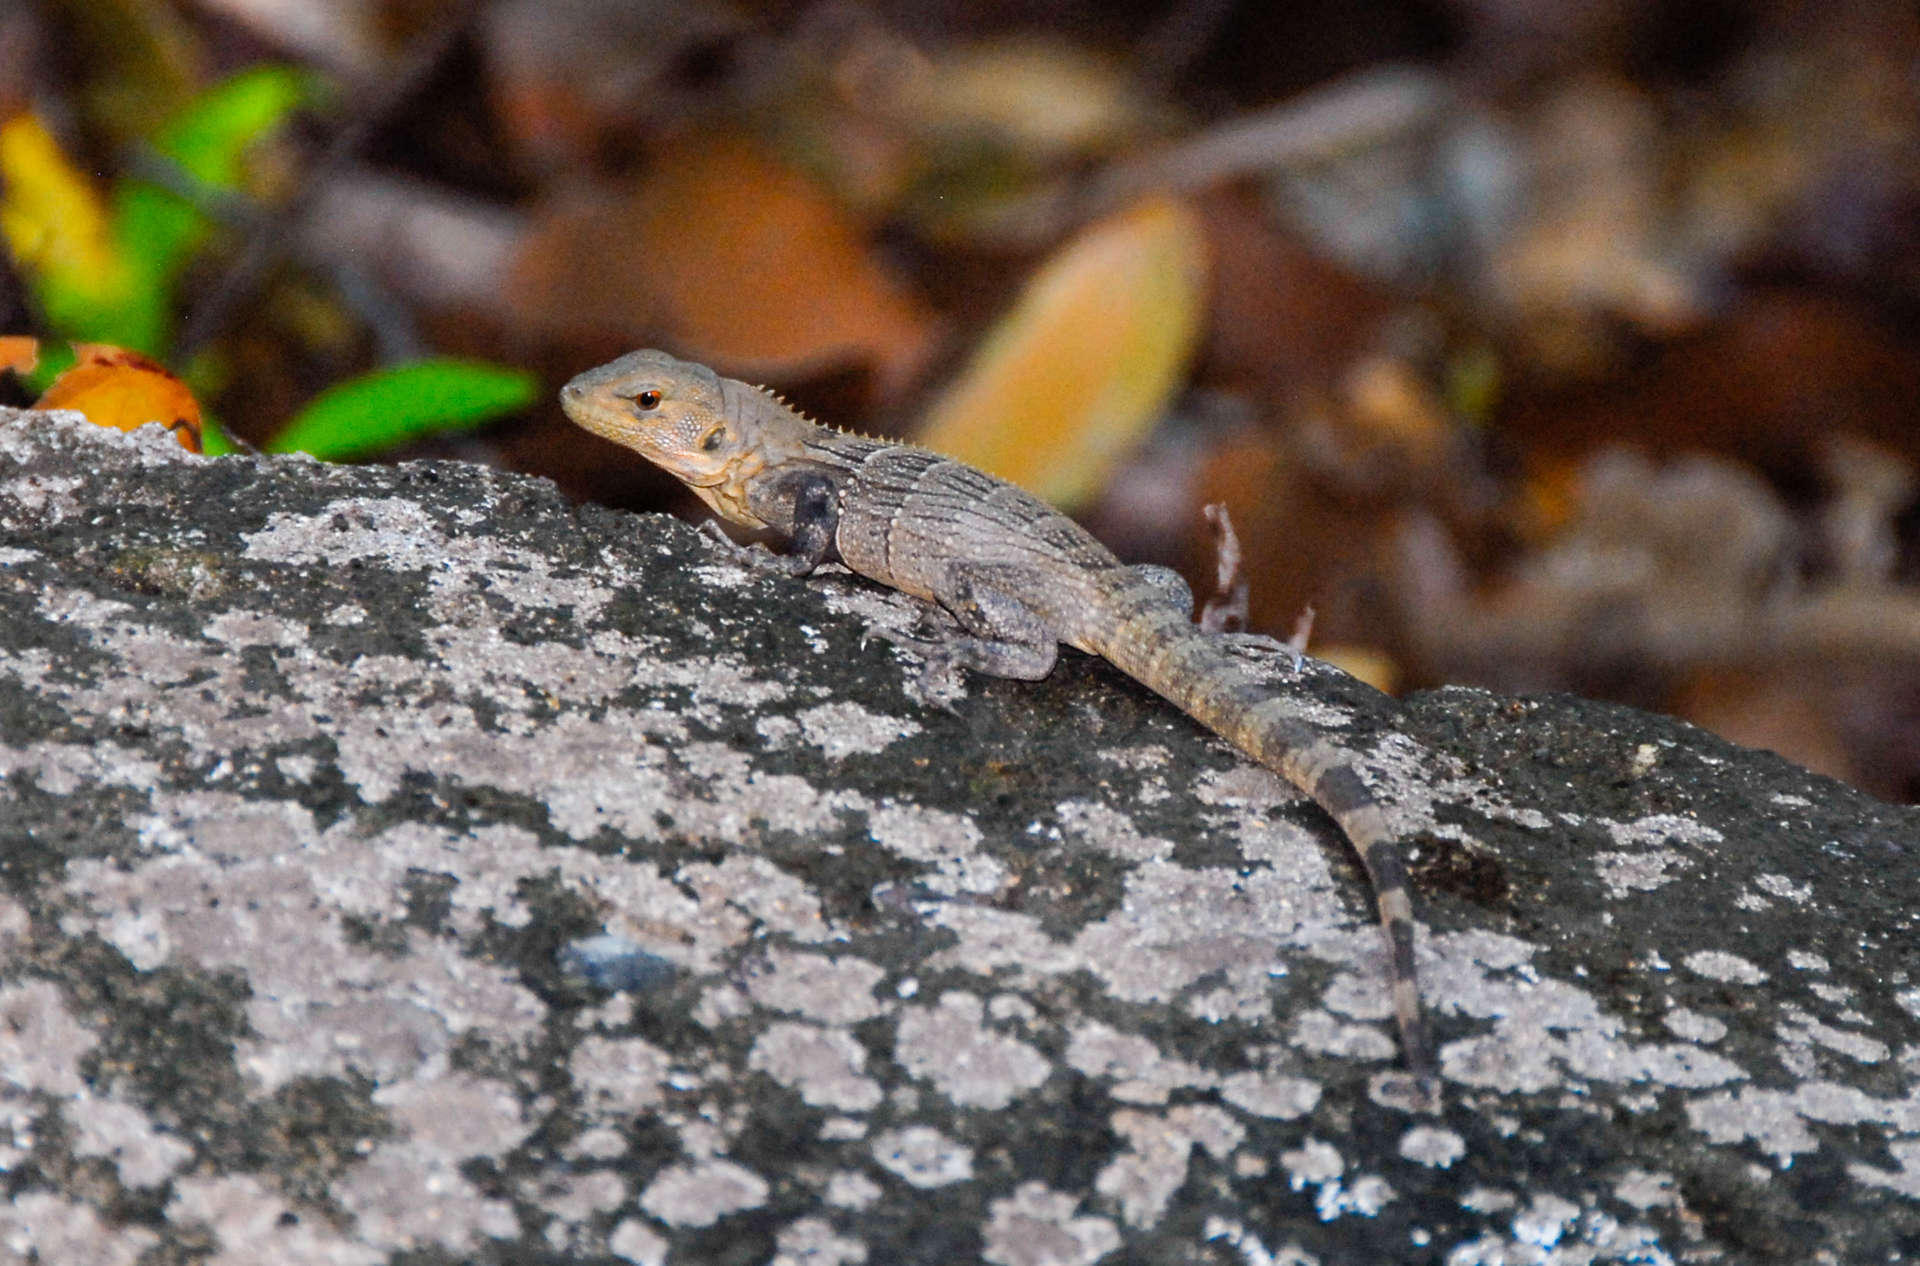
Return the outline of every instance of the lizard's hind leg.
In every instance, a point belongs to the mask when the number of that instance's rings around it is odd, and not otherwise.
[[[1191,589],[1180,573],[1171,568],[1152,564],[1138,564],[1127,569],[1135,579],[1164,595],[1168,604],[1191,618],[1194,607],[1194,597]]]
[[[920,685],[924,697],[935,698],[946,692],[956,669],[966,669],[989,676],[1036,681],[1050,674],[1057,660],[1059,635],[1044,615],[1016,592],[1031,586],[1032,578],[1024,568],[956,563],[948,567],[935,589],[939,603],[966,632],[938,641],[895,639],[925,655]]]

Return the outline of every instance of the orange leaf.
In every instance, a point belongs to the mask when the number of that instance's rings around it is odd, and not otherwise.
[[[183,382],[157,363],[135,352],[105,344],[75,343],[76,364],[58,377],[33,407],[40,409],[71,409],[81,412],[98,425],[129,431],[151,422],[161,422],[190,452],[201,453],[201,414],[197,401]]]
[[[1012,312],[1000,320],[960,379],[945,391],[918,440],[1069,507],[1102,487],[1112,466],[1164,411],[1183,378],[1200,330],[1209,259],[1204,235],[1193,213],[1180,202],[1157,196],[1082,230],[1030,280]]]
[[[21,374],[30,373],[38,362],[39,343],[36,338],[29,336],[0,336],[0,373],[10,371]]]

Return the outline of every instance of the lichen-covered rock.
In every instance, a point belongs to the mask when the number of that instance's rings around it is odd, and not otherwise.
[[[1872,1262],[1920,1257],[1920,817],[1668,720],[1584,702],[1437,691],[1396,710],[1321,672],[1275,676],[1369,749],[1417,843],[1426,991],[1441,1043],[1444,1109],[1419,1115],[1397,1100],[1377,932],[1359,870],[1330,824],[1284,786],[1106,668],[1074,656],[1046,683],[977,682],[951,713],[916,706],[906,654],[866,631],[911,628],[913,605],[843,575],[796,582],[759,574],[673,522],[567,506],[545,483],[456,465],[340,469],[294,459],[192,459],[161,433],[126,436],[55,416],[0,414],[0,1171],[0,1250],[46,1261],[832,1263]]]

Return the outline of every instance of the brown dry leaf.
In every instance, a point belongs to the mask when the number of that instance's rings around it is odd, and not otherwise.
[[[0,373],[11,371],[23,374],[31,372],[38,362],[39,340],[30,336],[0,336]]]
[[[530,323],[602,340],[617,336],[633,344],[660,337],[678,354],[720,365],[733,372],[774,378],[821,365],[873,364],[883,396],[895,393],[913,378],[932,346],[934,327],[931,311],[875,263],[861,230],[842,207],[809,180],[737,139],[707,137],[663,152],[646,180],[624,197],[548,210],[529,233],[516,262],[513,295]]]
[[[77,363],[57,378],[35,404],[36,410],[69,409],[81,412],[98,425],[129,431],[151,422],[160,422],[189,452],[201,453],[202,422],[199,404],[185,384],[159,364],[138,353],[106,344],[74,344]]]
[[[1030,281],[1012,312],[998,323],[959,380],[942,395],[919,438],[927,445],[992,472],[1060,505],[1074,506],[1103,485],[1115,463],[1162,413],[1184,376],[1201,328],[1208,269],[1207,241],[1194,214],[1179,201],[1155,196],[1083,230]]]

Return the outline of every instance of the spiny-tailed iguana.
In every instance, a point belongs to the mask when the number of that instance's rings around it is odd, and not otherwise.
[[[640,453],[687,485],[724,519],[751,529],[769,529],[789,542],[783,568],[797,576],[835,558],[854,572],[944,607],[967,634],[931,646],[927,670],[931,680],[958,666],[1001,677],[1036,680],[1051,672],[1061,643],[1104,658],[1288,780],[1326,810],[1351,839],[1371,879],[1389,949],[1390,988],[1407,1065],[1428,1097],[1434,1090],[1431,1046],[1417,984],[1409,881],[1385,812],[1348,752],[1251,673],[1226,639],[1191,623],[1192,596],[1172,572],[1123,564],[1072,519],[1002,479],[925,449],[848,434],[818,425],[765,391],[655,350],[642,350],[576,376],[560,393],[565,412],[575,423]]]

